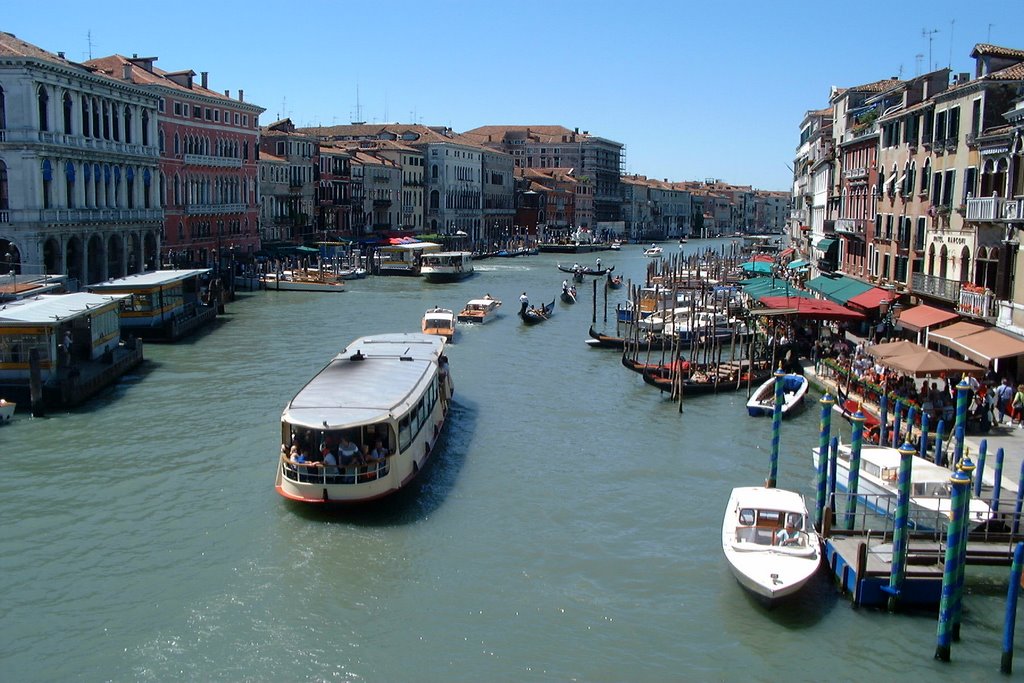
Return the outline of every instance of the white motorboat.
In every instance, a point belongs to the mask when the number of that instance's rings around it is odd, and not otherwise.
[[[481,299],[473,299],[467,302],[466,306],[460,312],[457,317],[458,322],[471,323],[485,323],[497,316],[497,310],[501,305],[501,301],[493,298],[488,295]]]
[[[445,426],[453,390],[443,337],[418,333],[391,333],[358,338],[339,353],[292,398],[281,415],[281,451],[275,479],[275,490],[287,499],[310,504],[339,504],[364,502],[386,496],[409,484],[426,465]],[[363,456],[356,455],[359,446],[366,446]]]
[[[944,529],[949,520],[952,494],[949,481],[952,471],[916,455],[912,457],[909,521],[910,528],[925,530]],[[895,517],[898,476],[901,456],[898,449],[864,443],[861,450],[860,471],[858,486],[858,500],[874,511],[884,516]],[[848,490],[851,449],[850,445],[839,445],[836,467],[836,489],[843,491]],[[972,496],[970,500],[969,521],[972,527],[983,525],[993,517],[993,512],[987,503]],[[811,450],[814,467],[818,467],[820,451],[816,448]]]
[[[16,403],[7,401],[4,399],[0,399],[0,424],[4,424],[11,421],[16,408]]]
[[[722,530],[722,546],[731,571],[742,586],[758,596],[770,601],[793,594],[809,581],[820,565],[821,551],[820,538],[809,523],[806,507],[802,496],[795,492],[776,488],[754,487],[739,487],[733,489],[725,511]]]
[[[617,250],[615,251],[621,250],[621,243],[619,240],[615,240],[610,243],[609,248],[611,250]]]
[[[452,310],[438,307],[435,307],[426,311],[423,317],[422,322],[421,329],[424,334],[431,334],[444,337],[449,342],[453,341],[455,330],[455,315]]]
[[[687,321],[691,316],[695,315],[690,307],[686,306],[684,307],[677,307],[666,310],[659,310],[638,321],[637,326],[641,329],[648,332],[662,332],[667,324],[670,325]]]
[[[786,374],[783,379],[784,401],[782,407],[782,414],[784,418],[792,414],[796,414],[803,406],[809,383],[803,375],[795,374]],[[758,387],[746,404],[749,416],[770,416],[774,414],[775,398],[775,377],[773,376]]]
[[[663,248],[652,243],[651,247],[644,249],[643,253],[645,257],[658,258],[662,256],[663,252]]]
[[[261,286],[268,290],[281,291],[330,292],[341,292],[345,291],[344,281],[330,274],[315,272],[311,271],[307,274],[300,271],[285,271],[281,273],[265,273],[260,278]]]

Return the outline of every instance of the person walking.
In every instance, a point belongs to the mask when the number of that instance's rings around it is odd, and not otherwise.
[[[1011,401],[1014,395],[1014,391],[1007,378],[1004,378],[999,386],[996,390],[996,406],[999,413],[999,417],[998,424],[1003,425],[1006,415],[1010,410]]]

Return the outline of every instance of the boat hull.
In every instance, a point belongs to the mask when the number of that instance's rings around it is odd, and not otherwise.
[[[784,399],[782,410],[782,417],[786,418],[799,412],[804,405],[804,399],[808,389],[808,382],[802,375],[790,374],[783,379]],[[747,403],[748,415],[754,417],[774,415],[774,399],[775,377],[773,376],[759,386]]]

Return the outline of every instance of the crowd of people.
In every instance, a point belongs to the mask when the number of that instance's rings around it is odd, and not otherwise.
[[[355,472],[355,468],[366,468],[376,473],[385,468],[390,452],[386,445],[386,439],[376,432],[367,432],[359,445],[348,433],[324,432],[318,448],[313,447],[315,432],[293,434],[290,447],[285,444],[281,446],[282,456],[297,467],[300,474],[319,474],[322,467],[322,473],[329,476],[349,472]]]

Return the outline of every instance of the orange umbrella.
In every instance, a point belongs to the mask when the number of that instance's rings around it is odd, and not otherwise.
[[[954,359],[930,350],[911,354],[877,359],[880,364],[914,377],[934,376],[944,372],[957,374],[961,373],[974,374],[982,374],[986,370],[979,366]]]

